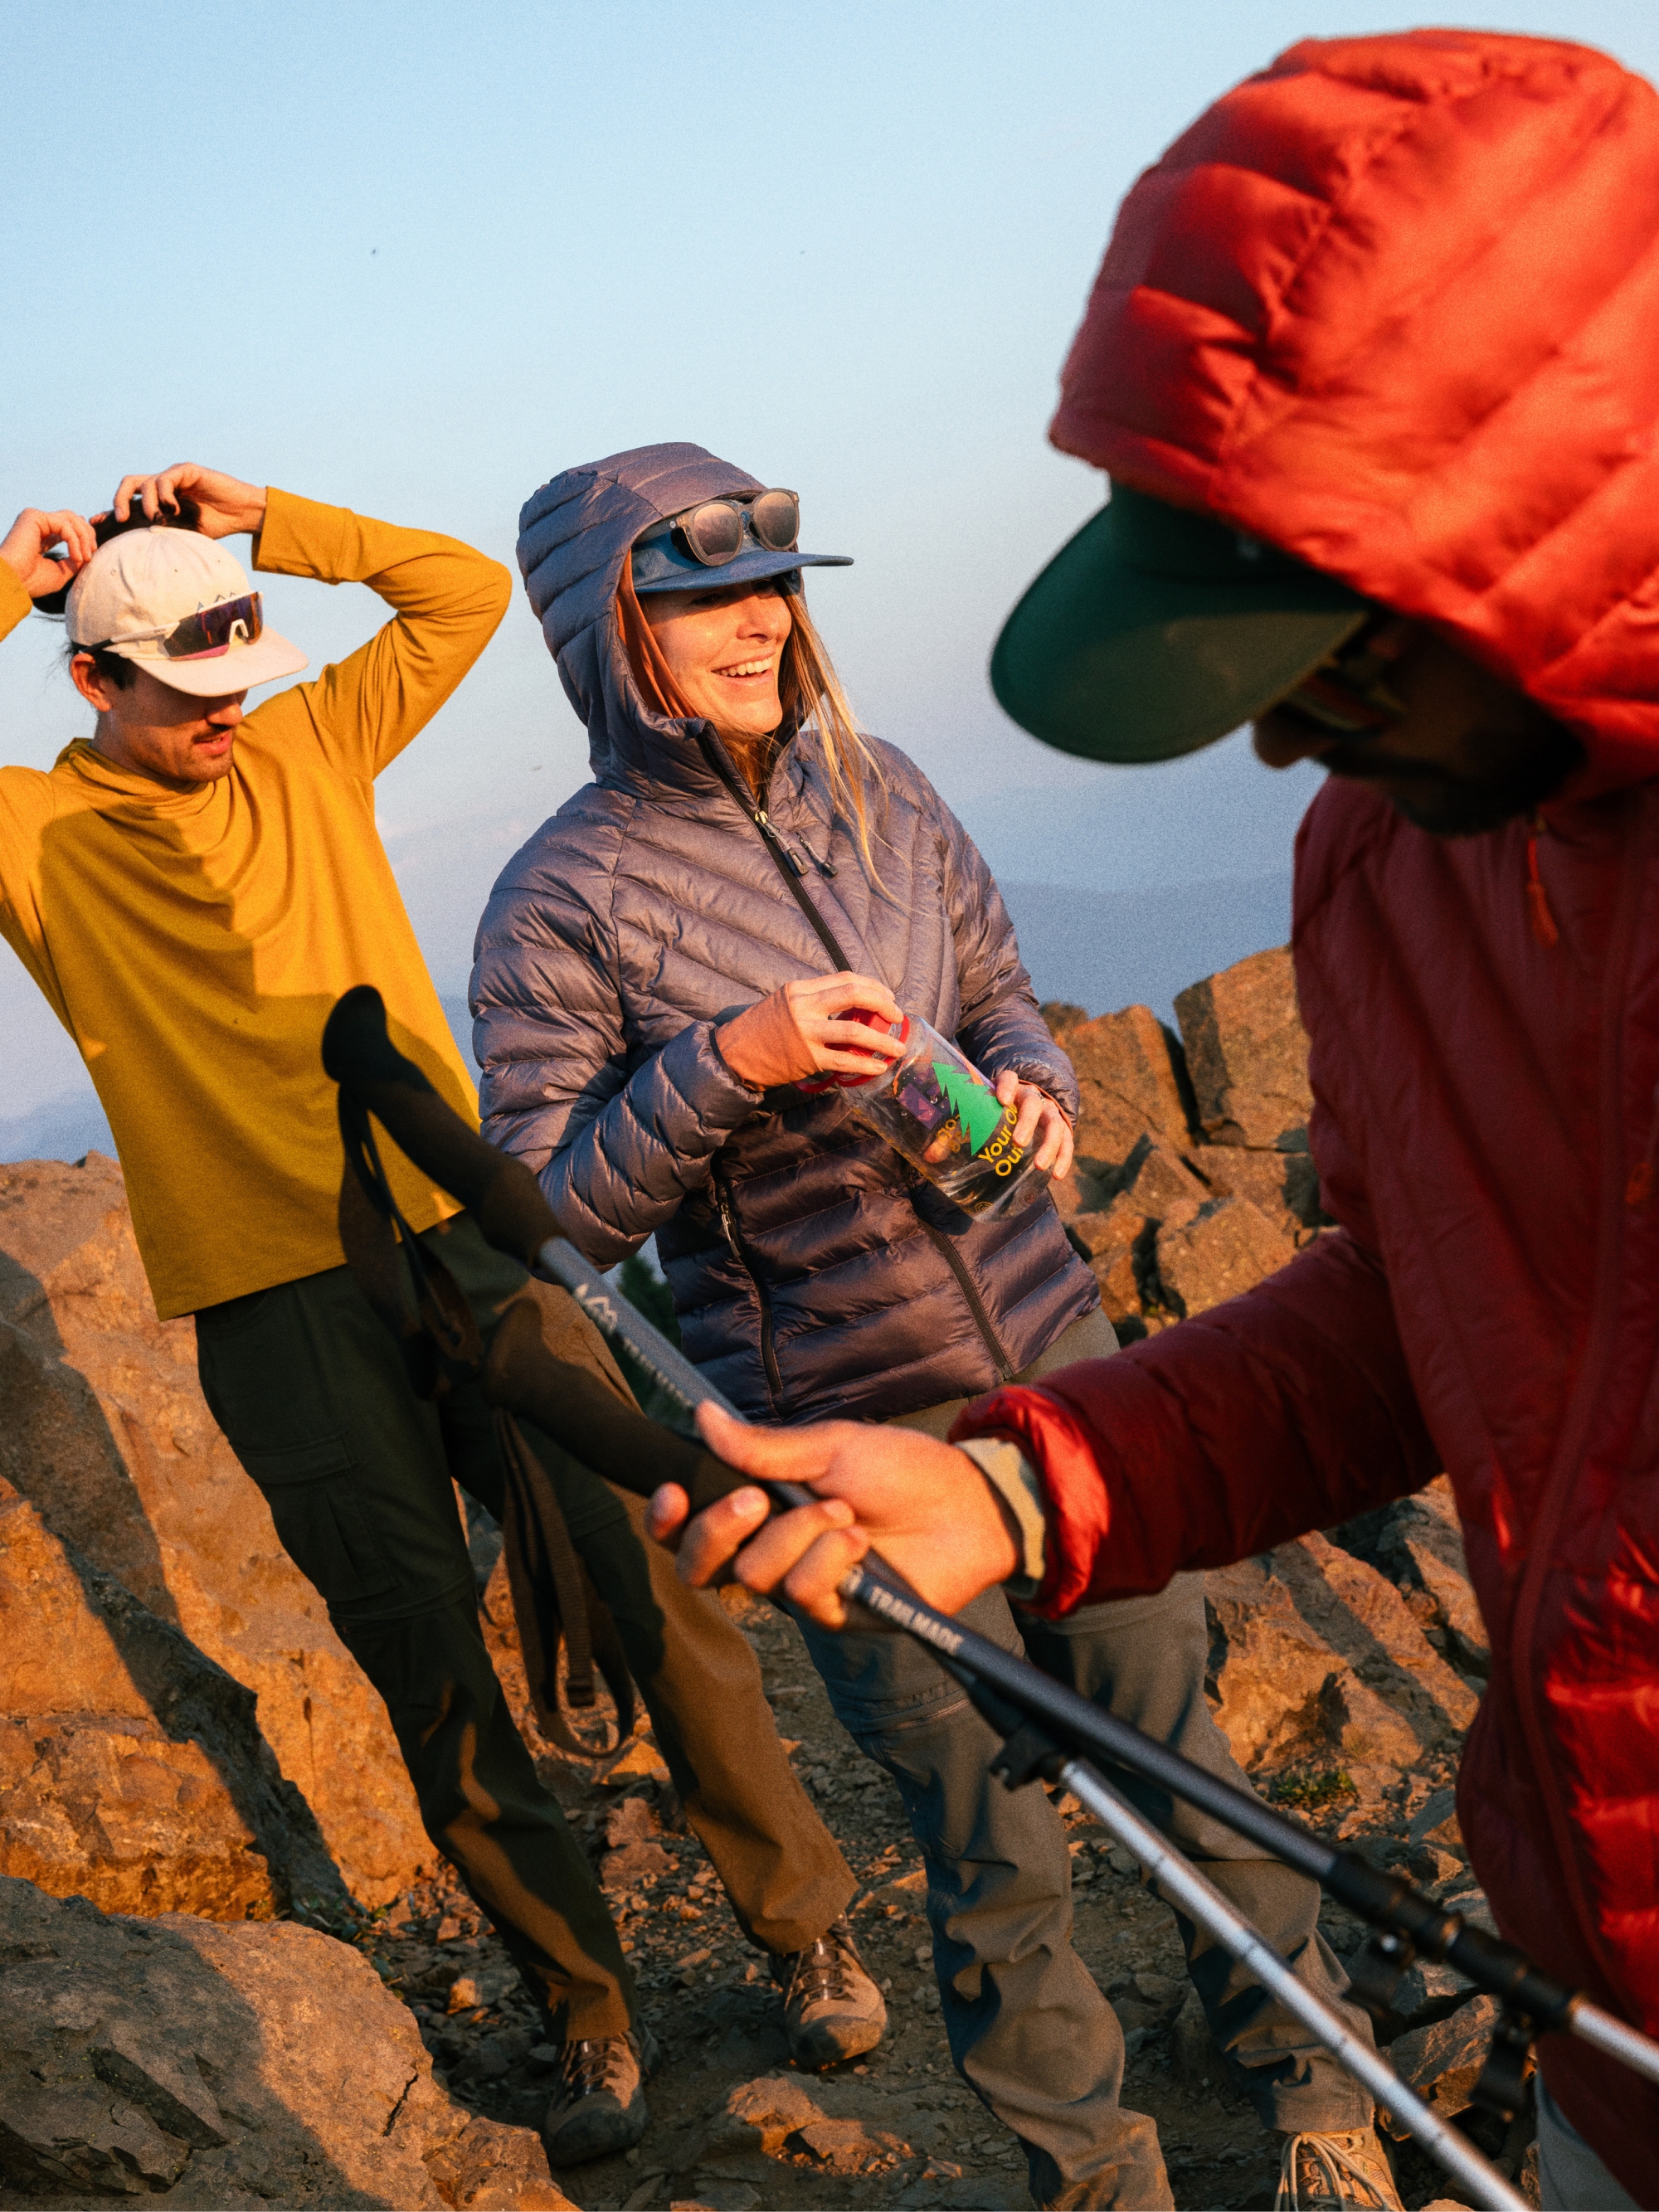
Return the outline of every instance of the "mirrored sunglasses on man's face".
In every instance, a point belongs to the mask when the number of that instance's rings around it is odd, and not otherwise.
[[[798,494],[784,489],[763,489],[750,499],[726,498],[705,501],[672,518],[670,527],[683,548],[705,567],[720,567],[730,562],[744,549],[745,538],[765,550],[777,552],[794,550],[799,535],[799,505]]]
[[[197,659],[226,654],[234,644],[252,645],[263,632],[262,594],[256,591],[197,611],[169,628],[136,633],[78,649],[94,652],[110,646],[160,640],[163,656],[170,659]]]

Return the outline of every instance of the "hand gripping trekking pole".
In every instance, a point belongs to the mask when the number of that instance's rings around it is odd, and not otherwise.
[[[929,1645],[1011,1741],[1008,1754],[1026,1753],[1015,1781],[1047,1770],[1066,1784],[1235,1956],[1275,1959],[1261,1936],[1068,1747],[1079,1746],[1191,1802],[1316,1881],[1375,1929],[1374,1964],[1396,1978],[1416,1956],[1443,1959],[1479,1988],[1500,1996],[1512,2025],[1505,2051],[1516,2075],[1531,2033],[1571,2032],[1652,2080],[1659,2081],[1659,2045],[1545,1975],[1522,1954],[1358,1856],[1322,1843],[1249,1793],[1224,1783],[928,1606],[873,1553],[848,1577],[844,1595]],[[635,1308],[618,1298],[564,1238],[531,1172],[470,1130],[390,1042],[380,994],[365,985],[340,1000],[324,1033],[324,1066],[341,1087],[341,1117],[349,1157],[362,1157],[354,1119],[372,1111],[412,1161],[471,1210],[486,1239],[564,1286],[606,1336],[623,1346],[688,1412],[703,1401],[726,1404]],[[597,1404],[583,1370],[543,1362],[543,1388],[515,1407],[555,1431],[579,1457],[621,1486],[642,1493],[664,1480],[681,1482],[696,1510],[752,1480],[611,1400]],[[1416,2133],[1492,2204],[1520,2201],[1462,2136],[1442,2123],[1342,2021],[1295,1980],[1282,1960],[1261,1977]],[[762,1484],[781,1505],[805,1503],[812,1494],[795,1484]]]

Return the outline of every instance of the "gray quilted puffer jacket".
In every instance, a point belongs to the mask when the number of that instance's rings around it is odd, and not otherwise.
[[[588,727],[593,777],[509,861],[479,924],[471,996],[486,1134],[532,1166],[566,1233],[596,1264],[613,1265],[654,1233],[690,1358],[752,1419],[887,1417],[986,1389],[1032,1362],[1098,1297],[1048,1196],[1007,1219],[978,1221],[949,1206],[850,1116],[844,1091],[809,1098],[789,1087],[757,1098],[728,1072],[711,1039],[715,1024],[789,980],[846,967],[878,977],[990,1074],[1011,1066],[1076,1109],[1076,1079],[1042,1021],[1003,902],[977,850],[920,770],[892,746],[874,746],[884,784],[868,793],[879,889],[867,878],[852,830],[829,806],[821,746],[810,732],[787,744],[757,807],[708,724],[665,720],[644,708],[616,630],[613,600],[623,560],[641,532],[700,499],[757,488],[756,480],[692,445],[665,445],[623,453],[555,477],[523,509],[518,559],[568,694]]]

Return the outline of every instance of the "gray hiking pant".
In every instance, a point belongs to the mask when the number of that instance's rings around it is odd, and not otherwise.
[[[1556,2105],[1540,2073],[1537,2079],[1539,2199],[1544,2212],[1639,2212],[1635,2200],[1623,2187],[1583,2137]]]
[[[1126,2047],[1117,2016],[1073,1948],[1070,1863],[1063,1825],[1039,1784],[1010,1793],[988,1772],[1000,1741],[922,1646],[896,1633],[834,1634],[803,1627],[842,1723],[897,1783],[927,1870],[929,1913],[944,2024],[957,2071],[1024,2145],[1033,2197],[1042,2207],[1166,2208],[1174,2203],[1153,2121],[1121,2106]],[[1050,1674],[1232,1784],[1247,1787],[1202,1694],[1208,1646],[1200,1576],[1182,1576],[1156,1595],[1087,1607],[1054,1625],[1014,1611],[1000,1591],[989,1592],[961,1614],[964,1623],[1011,1650],[1024,1650]],[[1188,1968],[1225,2070],[1270,2129],[1339,2132],[1371,2124],[1372,2098],[1213,1940],[1176,1915]],[[1179,1802],[1115,1771],[1109,1778],[1250,1919],[1312,1988],[1370,2040],[1370,2023],[1357,2006],[1342,2002],[1346,1977],[1317,1930],[1317,1887]],[[1023,1379],[1116,1347],[1103,1316],[1091,1315],[1070,1328]],[[951,1405],[906,1421],[941,1433],[959,1408]]]

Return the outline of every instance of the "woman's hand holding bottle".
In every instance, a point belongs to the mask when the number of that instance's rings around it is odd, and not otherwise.
[[[793,981],[718,1027],[714,1035],[720,1054],[738,1080],[760,1091],[828,1073],[849,1073],[864,1079],[882,1072],[904,1051],[897,1037],[842,1016],[867,1012],[896,1025],[904,1018],[889,988],[872,977],[842,971],[833,975]]]
[[[1062,1179],[1072,1167],[1075,1144],[1072,1127],[1058,1103],[1036,1086],[1021,1080],[1012,1070],[1004,1069],[996,1079],[996,1095],[1000,1104],[1016,1106],[1018,1116],[1012,1142],[1023,1151],[1035,1146],[1034,1167]]]

